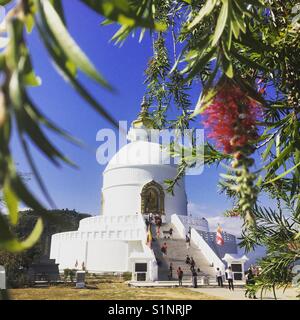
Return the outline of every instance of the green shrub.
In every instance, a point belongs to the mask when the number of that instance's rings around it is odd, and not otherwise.
[[[64,269],[64,281],[67,281],[68,279],[69,278],[71,282],[74,282],[74,279],[76,275],[76,269],[71,269],[68,268]]]
[[[124,274],[123,272],[123,277],[124,281],[130,281],[132,278],[132,273],[130,272],[125,272]]]

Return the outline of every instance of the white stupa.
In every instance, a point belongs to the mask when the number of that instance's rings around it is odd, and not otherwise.
[[[84,266],[89,272],[97,273],[114,272],[132,272],[135,277],[140,272],[145,274],[144,280],[153,281],[158,278],[157,254],[147,244],[147,230],[144,217],[150,213],[157,214],[161,216],[163,222],[168,225],[172,223],[172,227],[176,230],[178,236],[184,239],[189,230],[193,229],[192,238],[197,237],[204,239],[203,235],[209,236],[208,220],[200,217],[194,218],[187,216],[187,197],[183,178],[175,187],[173,195],[167,192],[164,180],[175,178],[177,171],[176,165],[170,163],[170,155],[157,143],[150,142],[151,121],[148,116],[148,106],[143,102],[141,112],[137,120],[133,122],[128,135],[129,143],[119,150],[110,161],[103,173],[102,206],[100,215],[81,220],[78,231],[55,234],[52,238],[50,258],[55,259],[61,271],[66,268],[80,268]],[[223,263],[206,243],[207,238],[203,242],[207,263],[218,265],[224,269]],[[234,239],[227,239],[229,243]]]

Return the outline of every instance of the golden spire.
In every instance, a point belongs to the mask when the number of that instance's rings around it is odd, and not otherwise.
[[[134,120],[132,124],[133,128],[149,128],[149,129],[153,128],[153,123],[151,118],[149,114],[149,105],[147,101],[146,100],[145,95],[141,104],[141,110],[137,119],[138,120]]]

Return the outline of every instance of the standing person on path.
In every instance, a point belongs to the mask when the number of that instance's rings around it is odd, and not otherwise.
[[[157,238],[160,238],[160,231],[162,223],[162,220],[160,216],[158,215],[155,216],[155,220],[156,228]]]
[[[192,256],[190,261],[191,269],[191,270],[195,269],[195,262]]]
[[[246,286],[245,297],[249,296],[247,297],[250,299],[257,299],[256,295],[256,291],[254,285],[255,287],[255,275],[252,268],[249,268],[246,275]]]
[[[187,234],[186,237],[186,245],[188,251],[190,247],[190,238]]]
[[[234,291],[233,278],[233,273],[231,267],[228,267],[227,271],[226,269],[228,284],[229,291],[230,290]]]
[[[173,239],[173,228],[170,228],[169,231],[169,238],[172,239]]]
[[[161,251],[165,257],[167,254],[167,246],[166,241],[161,248]]]
[[[198,275],[195,269],[193,269],[192,272],[192,283],[194,288],[197,288],[198,287],[197,283],[197,279]]]
[[[170,263],[169,270],[169,275],[168,276],[169,280],[172,280],[173,278],[173,265],[174,264]]]
[[[149,220],[146,218],[145,219],[146,228],[148,229],[148,228],[150,224]]]
[[[179,286],[182,286],[183,272],[180,266],[179,268],[178,266],[177,273],[179,284]]]
[[[153,220],[153,215],[150,211],[149,216],[149,223],[152,224]]]
[[[223,288],[223,277],[222,272],[218,267],[217,269],[216,276],[217,278],[218,286]]]

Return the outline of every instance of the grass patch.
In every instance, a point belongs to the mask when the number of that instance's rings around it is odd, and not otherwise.
[[[52,286],[48,288],[36,288],[14,289],[9,290],[10,299],[15,300],[214,300],[218,298],[201,293],[191,291],[191,290],[183,288],[140,288],[128,287],[127,284],[115,282],[116,283],[99,283],[92,289],[77,289],[70,287],[62,286]]]

